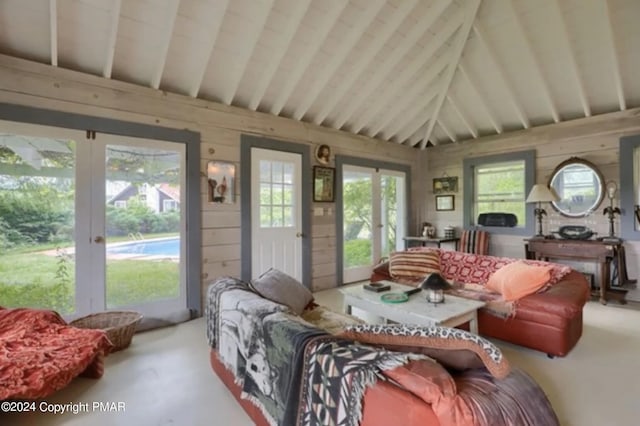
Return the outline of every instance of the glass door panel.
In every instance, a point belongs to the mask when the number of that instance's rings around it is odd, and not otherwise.
[[[388,257],[392,251],[403,250],[404,246],[403,236],[406,235],[405,225],[406,209],[404,173],[396,173],[389,171],[383,171],[381,174],[380,220],[381,243],[380,257]]]
[[[76,243],[75,203],[76,185],[76,136],[83,136],[78,132],[58,132],[54,138],[47,127],[0,122],[0,216],[0,305],[7,307],[31,307],[55,310],[64,315],[72,315],[76,310]]]
[[[345,166],[343,172],[342,190],[343,194],[343,248],[344,282],[351,282],[360,278],[373,263],[374,253],[373,211],[372,202],[374,193],[372,172],[368,170],[350,166]]]

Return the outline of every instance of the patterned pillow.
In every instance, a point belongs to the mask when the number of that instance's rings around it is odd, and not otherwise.
[[[409,251],[395,252],[391,253],[389,264],[389,270],[391,277],[395,280],[413,280],[423,278],[432,273],[440,273],[440,255],[438,251],[432,250],[426,251]]]
[[[444,365],[447,365],[447,352],[456,353],[464,353],[480,360],[482,365],[496,378],[504,378],[510,373],[510,367],[508,362],[501,352],[499,348],[489,341],[479,336],[460,329],[438,326],[429,327],[398,324],[386,325],[365,324],[359,325],[347,326],[341,336],[365,343],[376,344],[386,347],[401,347],[414,349],[420,347],[420,352],[431,356]],[[473,368],[477,365],[469,365],[468,368]]]

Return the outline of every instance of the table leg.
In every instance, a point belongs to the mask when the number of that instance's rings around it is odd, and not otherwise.
[[[606,294],[608,286],[610,270],[609,269],[609,261],[607,260],[600,264],[600,303],[606,306],[607,302]]]
[[[343,310],[345,314],[351,315],[352,311],[352,307],[351,306],[346,299],[343,302]]]
[[[478,334],[478,326],[477,313],[477,309],[473,314],[473,316],[469,323],[469,328],[470,332],[474,334]]]

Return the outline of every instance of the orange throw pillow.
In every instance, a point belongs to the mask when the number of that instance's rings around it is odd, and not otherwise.
[[[432,273],[440,273],[440,264],[439,266],[440,257],[439,252],[434,250],[425,250],[423,251],[412,251],[394,252],[390,254],[389,269],[390,274],[393,279],[408,279],[423,278]]]
[[[485,287],[495,292],[500,293],[505,301],[513,301],[536,292],[547,284],[551,277],[550,271],[554,266],[537,266],[529,265],[521,261],[516,261],[502,267],[492,274]]]

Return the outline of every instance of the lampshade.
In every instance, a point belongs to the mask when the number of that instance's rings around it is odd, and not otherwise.
[[[441,290],[445,290],[451,288],[451,286],[448,281],[443,278],[440,274],[436,273],[432,273],[422,282],[420,286],[422,289]]]
[[[543,184],[535,184],[532,188],[526,200],[526,203],[559,201],[560,197],[558,196],[554,189],[547,186]]]

